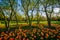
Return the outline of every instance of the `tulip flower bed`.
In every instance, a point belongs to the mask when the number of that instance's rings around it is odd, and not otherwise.
[[[7,31],[3,32],[5,31],[0,32],[0,40],[60,40],[60,27],[56,27],[55,29],[47,28],[42,28],[35,26],[30,27],[28,26],[24,26],[18,29],[13,30],[15,31]]]

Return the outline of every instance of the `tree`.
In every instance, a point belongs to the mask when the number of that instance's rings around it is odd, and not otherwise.
[[[26,16],[27,22],[29,25],[30,26],[31,26],[29,14],[28,13],[30,9],[29,8],[31,1],[32,0],[21,0],[21,5],[22,3],[23,10]]]
[[[13,15],[16,15],[16,10],[15,9],[16,7],[15,6],[17,2],[16,0],[1,0],[1,4],[0,4],[0,10],[4,17],[5,25],[6,25],[7,31],[10,26],[9,26],[9,23],[10,23],[11,19],[13,17]],[[16,16],[15,17],[16,18],[16,22],[17,22],[17,19]],[[6,16],[8,17],[6,18]],[[8,15],[8,16],[7,15]]]
[[[4,17],[0,11],[0,20],[4,20]]]
[[[48,12],[48,7],[49,7],[55,4],[55,0],[51,1],[53,0],[45,0],[43,1],[41,0],[41,4],[42,4],[44,8],[44,13],[45,11],[48,23],[48,26],[51,27],[51,13],[53,12],[53,8],[52,6],[52,11],[50,12]]]
[[[41,1],[38,0],[37,3],[36,7],[37,5],[36,9],[37,7],[37,15],[36,13],[37,17],[37,23],[38,25],[40,21],[39,20],[39,6],[40,8],[39,3]]]
[[[17,4],[17,0],[9,0],[11,10],[11,14],[9,15],[10,17],[8,19],[8,28],[9,26],[10,20],[13,20],[11,19],[14,15],[15,16],[17,25],[15,26],[18,26],[18,21],[16,16]],[[15,10],[15,8],[16,8],[16,9]]]
[[[0,9],[0,11],[4,18],[5,26],[7,29],[8,25],[7,27],[7,22],[6,13],[4,13],[7,8],[8,11],[9,7],[7,6],[9,6],[5,1],[7,0],[1,0]]]

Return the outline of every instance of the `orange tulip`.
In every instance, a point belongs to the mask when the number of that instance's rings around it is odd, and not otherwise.
[[[36,38],[36,36],[33,37]]]
[[[27,32],[27,30],[24,30],[24,32]]]
[[[4,40],[7,40],[7,38],[8,37],[4,36]]]
[[[2,37],[0,37],[0,40],[2,40]]]
[[[3,31],[1,34],[5,34]]]
[[[56,36],[59,38],[60,40],[60,36]]]
[[[9,40],[14,40],[14,38],[10,38]]]
[[[22,33],[22,36],[27,37],[26,33]]]
[[[36,29],[33,29],[33,32],[36,33]]]
[[[18,39],[19,37],[20,36],[15,37]]]
[[[47,32],[45,37],[48,38],[49,34],[48,36]]]
[[[19,29],[20,32],[22,32],[22,29]]]
[[[28,38],[25,40],[30,40]]]
[[[25,40],[25,38],[22,39]]]

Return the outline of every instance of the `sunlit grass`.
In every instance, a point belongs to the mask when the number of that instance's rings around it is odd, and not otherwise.
[[[0,28],[5,28],[5,24],[0,24]]]
[[[0,20],[0,28],[5,28],[4,20],[2,23]],[[60,24],[60,21],[51,21],[52,24]],[[10,21],[10,26],[15,25],[16,25],[16,22],[12,21],[11,23]],[[39,24],[47,24],[47,21],[40,21]],[[28,23],[26,22],[18,22],[19,26],[20,24],[24,24],[24,25]],[[32,23],[32,24],[36,24],[38,22],[35,21],[33,22]]]

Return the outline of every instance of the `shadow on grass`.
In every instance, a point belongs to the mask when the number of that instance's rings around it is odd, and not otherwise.
[[[41,29],[37,26],[23,26],[21,27],[19,28],[23,29],[26,30],[30,30],[36,28],[37,29]],[[13,26],[15,27],[11,26],[9,29],[9,31],[14,31],[16,29],[20,29],[18,28],[20,27]],[[4,31],[5,33],[7,30],[7,28],[0,28],[0,32]],[[42,28],[47,28],[56,29],[54,26],[48,27],[49,26],[45,26]]]
[[[31,29],[35,28],[38,29],[38,27],[36,26],[24,26],[20,28],[23,29]]]
[[[56,27],[52,26],[51,27],[47,26],[44,26],[44,28],[56,29]]]
[[[18,27],[14,26],[16,27],[9,27],[9,31],[15,31],[13,30],[20,28]],[[4,32],[2,31],[6,32],[7,30],[7,28],[0,28],[0,32]]]

